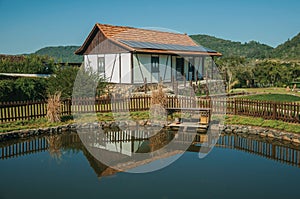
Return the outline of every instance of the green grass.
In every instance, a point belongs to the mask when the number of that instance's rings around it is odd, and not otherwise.
[[[240,98],[255,100],[267,101],[282,102],[291,102],[300,101],[300,97],[298,96],[287,94],[258,94],[256,95],[243,96]]]
[[[236,116],[228,115],[230,116],[226,116],[225,123],[225,124],[244,125],[256,126],[268,128],[271,128],[279,130],[288,131],[286,132],[300,133],[300,124],[289,123],[277,120],[266,120],[262,118],[249,117],[243,116]]]
[[[234,89],[230,92],[235,92],[233,93],[240,92],[245,92],[259,94],[285,94],[294,95],[300,97],[300,92],[285,91],[287,90],[285,88],[277,87],[268,87],[266,88],[240,88]]]
[[[60,122],[52,123],[48,122],[46,118],[41,118],[32,120],[16,121],[12,122],[0,123],[0,133],[12,131],[28,129],[34,129],[41,128],[52,127],[67,124],[71,123],[74,121],[69,117],[62,117],[62,122]]]

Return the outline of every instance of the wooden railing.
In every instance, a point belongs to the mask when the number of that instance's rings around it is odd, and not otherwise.
[[[211,108],[212,114],[226,114],[259,117],[266,119],[280,120],[295,123],[300,123],[300,102],[277,102],[252,100],[239,98],[217,97],[208,98],[169,96],[168,99],[167,108]],[[86,98],[68,99],[61,101],[61,116],[70,115],[73,113],[118,112],[131,111],[142,111],[149,110],[151,103],[151,96],[136,96],[138,97],[118,98],[117,99],[111,98]],[[46,116],[46,101],[27,101],[25,102],[0,102],[0,123],[11,121],[34,119],[44,117]]]

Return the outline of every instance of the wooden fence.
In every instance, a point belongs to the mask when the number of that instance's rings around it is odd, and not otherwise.
[[[223,114],[240,115],[257,117],[261,117],[265,119],[281,120],[286,122],[299,123],[300,121],[300,103],[292,102],[277,102],[252,100],[239,98],[217,97],[209,98],[187,97],[182,97],[168,96],[167,107],[170,108],[211,108],[212,114]],[[142,111],[149,110],[151,103],[151,96],[137,96],[139,97],[117,98],[87,98],[69,99],[63,100],[61,103],[61,116],[70,115],[74,113],[122,112],[127,111]],[[0,103],[0,123],[19,120],[24,120],[40,118],[46,116],[46,101],[28,101],[24,102],[8,102]]]

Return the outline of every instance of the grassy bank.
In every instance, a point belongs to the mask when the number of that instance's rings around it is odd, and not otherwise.
[[[248,99],[253,100],[267,101],[282,102],[298,102],[300,101],[300,97],[298,96],[287,94],[256,94],[258,95],[241,96],[240,98]]]
[[[286,132],[300,133],[300,125],[299,123],[295,124],[281,121],[277,120],[266,120],[262,118],[249,117],[243,116],[227,115],[229,116],[226,116],[225,124],[242,125],[258,126],[260,127],[271,128],[279,130],[288,131]]]
[[[281,94],[294,95],[300,97],[300,92],[285,91],[287,90],[285,88],[275,87],[268,87],[266,88],[241,88],[233,89],[232,92],[246,92],[254,94]]]
[[[57,122],[53,123],[48,122],[46,118],[41,118],[33,120],[17,121],[12,122],[0,123],[0,133],[12,131],[27,129],[33,129],[51,127],[58,126],[66,124],[73,123],[73,120],[70,119],[70,117],[64,117],[61,122]]]

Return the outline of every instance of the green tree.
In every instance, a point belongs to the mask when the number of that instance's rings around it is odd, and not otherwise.
[[[57,92],[61,92],[63,98],[71,98],[72,96],[77,97],[93,97],[96,95],[102,95],[106,86],[106,82],[104,78],[103,78],[97,73],[83,67],[77,68],[67,66],[57,70],[53,76],[48,79],[48,88],[47,92],[52,95]],[[77,88],[78,89],[74,89],[74,87]]]
[[[65,98],[71,98],[73,90],[75,80],[79,69],[77,68],[67,66],[57,69],[55,72],[48,80],[48,86],[47,91],[50,95],[54,95],[57,92],[61,92],[62,96],[60,97]]]
[[[12,56],[8,56],[1,59],[0,60],[0,72],[3,73],[19,73],[38,74],[50,74],[54,72],[55,68],[55,64],[53,59],[46,56],[32,55],[28,55],[14,60]]]

